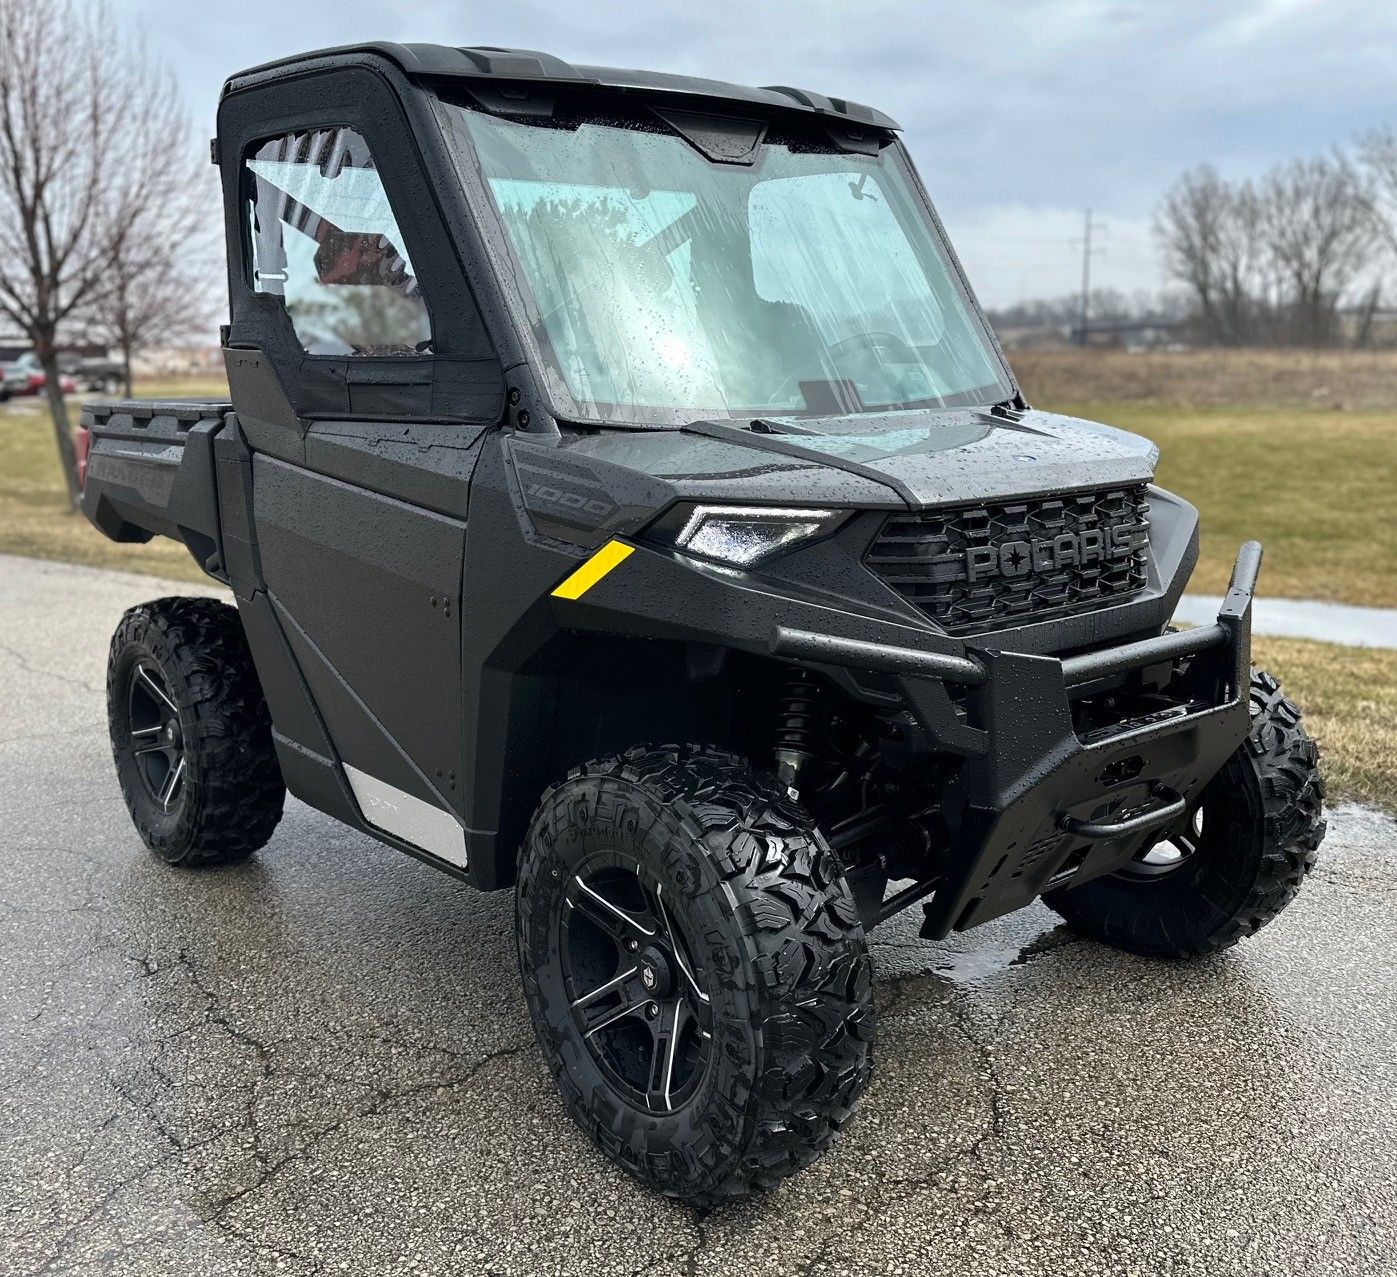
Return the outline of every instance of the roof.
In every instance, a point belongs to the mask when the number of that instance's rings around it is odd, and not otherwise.
[[[291,72],[300,64],[349,55],[376,54],[396,64],[408,77],[426,79],[494,80],[601,87],[721,101],[812,113],[850,124],[895,130],[900,127],[893,119],[871,107],[845,99],[787,86],[756,87],[666,73],[572,64],[550,54],[533,50],[374,42],[312,51],[265,63],[232,76],[224,86],[225,94],[249,81]]]

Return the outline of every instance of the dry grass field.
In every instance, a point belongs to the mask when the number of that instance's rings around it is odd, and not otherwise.
[[[1274,408],[1397,413],[1397,351],[1259,350],[1203,350],[1168,352],[1057,349],[1012,352],[1011,361],[1031,403],[1048,406],[1064,403],[1145,402],[1172,408]]]
[[[1356,648],[1298,640],[1258,637],[1254,641],[1254,660],[1279,678],[1287,694],[1303,709],[1307,728],[1321,748],[1321,767],[1332,797],[1358,799],[1397,812],[1397,650]]]

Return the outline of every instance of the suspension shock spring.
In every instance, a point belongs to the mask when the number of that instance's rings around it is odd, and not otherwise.
[[[798,796],[799,774],[815,755],[822,716],[825,688],[809,671],[800,669],[793,671],[782,687],[774,751],[778,779],[794,797]]]

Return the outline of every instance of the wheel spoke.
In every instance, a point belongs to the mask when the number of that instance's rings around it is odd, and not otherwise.
[[[590,1038],[601,1030],[609,1027],[628,1016],[639,1015],[650,1000],[648,995],[641,996],[632,991],[623,991],[621,1003],[617,1006],[597,1009],[594,1015],[587,1007],[580,1008],[580,1018],[584,1026],[584,1038]]]
[[[696,997],[703,1003],[708,1003],[710,999],[700,986],[684,958],[681,944],[675,933],[662,897],[663,888],[662,884],[656,884],[655,897],[659,912],[659,917],[676,964]]]
[[[685,1001],[682,997],[661,1008],[661,1014],[654,1023],[655,1052],[652,1061],[650,1099],[651,1105],[673,1111],[671,1096],[675,1065],[686,1007]]]
[[[170,748],[169,744],[162,740],[152,744],[148,744],[135,748],[133,751],[134,756],[141,756],[156,753],[168,752]]]
[[[133,738],[141,738],[162,732],[164,729],[164,723],[159,723],[153,726],[138,729],[134,729],[131,734]]]
[[[1180,853],[1185,858],[1193,855],[1198,849],[1198,842],[1190,829],[1173,836],[1170,841]]]
[[[600,996],[610,991],[638,972],[638,966],[632,966],[607,982],[574,1000],[571,1005],[574,1009],[584,1006]]]
[[[173,702],[155,680],[151,678],[145,668],[141,667],[138,671],[138,677],[148,690],[162,702],[169,710],[173,714],[177,716],[179,711]]]
[[[181,756],[177,765],[171,770],[159,795],[159,800],[163,808],[168,811],[176,788],[183,774],[185,766],[185,758]]]
[[[568,904],[583,914],[603,931],[619,942],[634,940],[638,937],[649,939],[655,935],[654,928],[646,925],[644,921],[613,904],[578,876],[573,879],[574,891],[569,893]]]

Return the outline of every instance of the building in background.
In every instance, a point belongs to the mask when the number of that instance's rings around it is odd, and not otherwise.
[[[201,345],[156,347],[136,354],[132,360],[133,372],[137,377],[160,378],[187,376],[208,377],[223,377],[224,365],[221,348],[215,344]]]

